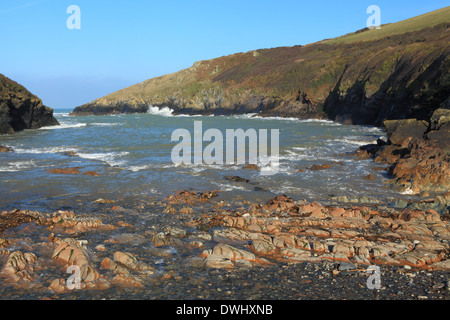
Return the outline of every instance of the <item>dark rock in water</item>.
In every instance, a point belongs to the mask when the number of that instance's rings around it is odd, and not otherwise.
[[[86,171],[88,172],[84,172],[83,175],[98,176],[99,176],[101,175],[93,171]]]
[[[249,183],[249,180],[242,178],[238,176],[225,176],[225,179],[230,181],[241,182]]]
[[[359,147],[358,149],[355,153],[355,155],[361,158],[365,159],[369,158],[374,157],[377,152],[381,149],[381,146],[378,144],[370,144]]]
[[[43,105],[41,100],[32,94],[22,86],[1,74],[0,75],[0,134],[11,134],[15,132],[27,129],[36,129],[41,127],[59,125],[58,121],[53,116],[53,110],[50,108]]]
[[[308,168],[310,170],[315,171],[319,170],[323,170],[331,168],[331,165],[329,164],[326,164],[322,165],[313,165]]]
[[[142,101],[133,100],[125,102],[124,101],[110,102],[106,105],[99,103],[89,103],[79,107],[75,108],[71,115],[79,116],[88,115],[99,115],[122,114],[147,113],[148,109],[148,105]]]
[[[377,140],[377,145],[379,146],[383,146],[387,144],[387,142],[379,138]]]
[[[255,164],[249,164],[245,165],[242,169],[253,170],[259,170],[259,167]]]
[[[72,151],[65,151],[60,154],[67,156],[74,157],[78,156],[76,152]]]
[[[78,167],[74,168],[67,168],[47,169],[47,172],[54,174],[69,174],[71,175],[80,174],[80,171],[77,169],[81,169]]]
[[[13,152],[13,149],[8,147],[2,146],[0,146],[0,152]]]
[[[263,188],[259,187],[254,187],[254,191],[257,192],[265,192],[268,191]]]

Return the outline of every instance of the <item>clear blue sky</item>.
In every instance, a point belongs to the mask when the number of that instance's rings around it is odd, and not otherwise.
[[[166,0],[162,1],[144,0],[0,0],[0,24],[1,36],[0,59],[0,72],[25,86],[29,90],[40,97],[46,105],[55,108],[72,108],[146,79],[177,71],[191,66],[195,61],[209,59],[239,52],[282,46],[302,45],[338,36],[364,28],[368,17],[366,10],[368,6],[374,4],[380,6],[382,23],[396,22],[450,5],[450,0],[370,0],[317,1],[285,0]],[[65,24],[70,15],[66,12],[69,5],[78,5],[81,10],[81,30],[69,30]]]

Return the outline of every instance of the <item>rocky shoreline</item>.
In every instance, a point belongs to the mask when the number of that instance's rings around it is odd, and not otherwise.
[[[250,203],[246,201],[226,202],[220,198],[221,193],[216,191],[198,192],[192,190],[179,192],[158,201],[140,199],[98,200],[90,204],[89,212],[59,210],[51,213],[17,210],[0,213],[0,275],[2,282],[0,297],[7,298],[20,296],[35,299],[109,298],[138,299],[150,294],[157,299],[177,298],[182,299],[313,299],[449,299],[448,271],[450,267],[450,226],[448,213],[440,214],[433,210],[406,209],[402,210],[376,205],[361,206],[347,205],[326,206],[316,202],[310,203],[280,195],[264,203]],[[376,291],[366,288],[367,268],[372,265],[380,266],[382,287]],[[67,285],[68,266],[78,266],[81,273],[81,290],[70,290]],[[357,284],[357,291],[351,292],[347,282]],[[450,193],[442,195],[450,205]],[[248,280],[234,282],[244,277]],[[186,288],[183,293],[176,288]]]

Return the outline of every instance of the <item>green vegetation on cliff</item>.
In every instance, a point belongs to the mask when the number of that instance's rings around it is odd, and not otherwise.
[[[196,62],[192,67],[175,73],[152,79],[118,91],[75,109],[73,115],[137,112],[146,112],[149,105],[172,108],[177,113],[229,114],[251,112],[267,115],[307,118],[328,118],[347,123],[380,125],[386,119],[396,119],[414,117],[425,120],[449,97],[450,79],[449,74],[450,6],[428,14],[385,26],[378,30],[368,30],[303,46],[264,49]]]
[[[361,41],[372,41],[381,39],[385,37],[403,34],[407,32],[411,32],[418,31],[425,28],[449,22],[450,18],[450,7],[446,7],[438,10],[392,24],[383,25],[382,28],[369,30],[368,28],[337,38],[322,41],[325,43],[349,43]]]

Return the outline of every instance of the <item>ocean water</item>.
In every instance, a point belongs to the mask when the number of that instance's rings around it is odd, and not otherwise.
[[[295,199],[304,199],[312,201],[327,201],[333,196],[385,198],[397,194],[382,184],[387,179],[384,171],[373,171],[374,167],[379,166],[370,160],[361,160],[341,154],[356,150],[359,146],[374,142],[385,134],[378,127],[342,125],[328,121],[253,117],[253,115],[207,117],[199,116],[173,116],[170,109],[150,108],[148,114],[73,117],[68,115],[71,110],[55,110],[55,116],[62,125],[0,136],[0,145],[14,148],[13,153],[0,153],[0,209],[7,210],[14,208],[44,208],[53,201],[91,201],[98,198],[114,198],[126,196],[148,197],[156,199],[164,197],[178,190],[193,189],[201,191],[210,190],[226,191],[222,196],[253,201],[265,201],[274,195],[285,194]],[[259,171],[242,169],[242,165],[175,165],[171,158],[171,151],[177,143],[170,140],[175,129],[188,129],[193,135],[194,121],[202,121],[204,131],[210,128],[219,129],[225,137],[225,129],[268,129],[279,129],[280,160],[279,167],[265,167]],[[95,171],[101,176],[51,174],[46,169],[78,167],[80,172]],[[306,170],[311,164],[332,164],[331,169],[316,171]],[[251,183],[227,181],[224,176],[240,176]],[[363,179],[371,172],[376,179],[371,180]],[[267,175],[261,173],[276,169],[275,174]],[[76,156],[67,155],[67,151],[75,152]],[[210,143],[204,142],[203,148]],[[305,170],[298,174],[299,169]]]

